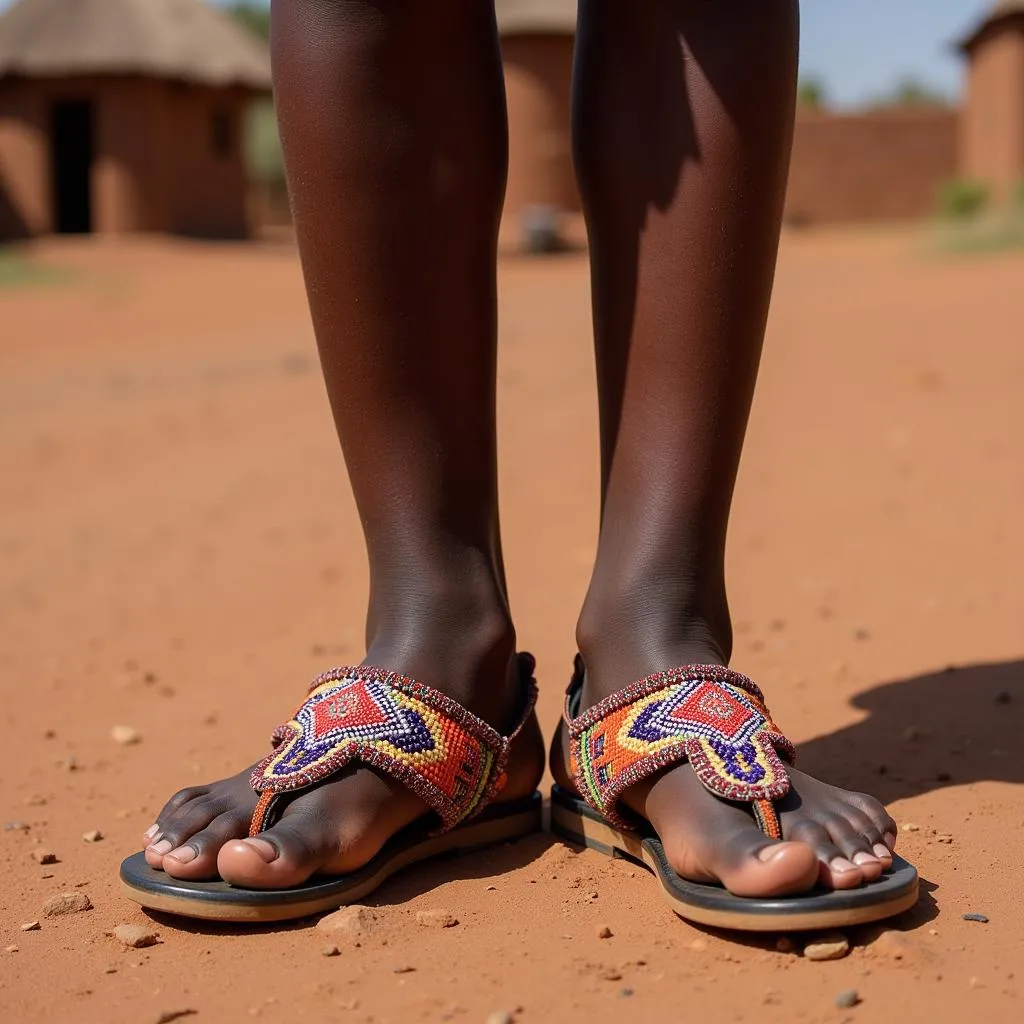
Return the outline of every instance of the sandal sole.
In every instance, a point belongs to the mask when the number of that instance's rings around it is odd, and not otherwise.
[[[652,830],[645,833],[626,833],[615,828],[584,802],[556,785],[551,794],[551,831],[560,838],[616,858],[624,858],[647,867],[659,879],[664,897],[674,912],[688,921],[717,928],[754,932],[792,932],[859,925],[882,920],[904,912],[916,905],[919,897],[919,878],[915,868],[895,854],[892,868],[878,880],[851,890],[816,890],[791,896],[768,898],[747,898],[733,895],[721,886],[691,882],[679,876],[670,866],[661,843]]]
[[[444,854],[468,851],[520,838],[542,829],[542,801],[539,792],[526,799],[488,807],[470,822],[441,835],[429,836],[422,825],[414,825],[400,832],[362,869],[341,877],[313,880],[302,886],[284,890],[258,890],[239,888],[222,881],[193,882],[170,878],[166,873],[150,868],[142,852],[130,856],[121,864],[120,877],[123,895],[147,909],[185,917],[226,922],[255,924],[290,920],[337,909],[367,897],[394,874],[414,864]]]

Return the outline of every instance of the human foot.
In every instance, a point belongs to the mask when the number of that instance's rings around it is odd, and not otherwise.
[[[782,839],[772,839],[757,826],[748,806],[717,798],[704,786],[689,763],[678,764],[628,787],[620,796],[623,807],[649,821],[660,838],[672,868],[682,877],[697,882],[720,882],[737,896],[768,897],[807,891],[817,884],[830,889],[849,889],[878,879],[891,865],[897,827],[880,803],[867,795],[848,792],[822,783],[793,768],[786,768],[792,786],[776,804]],[[725,664],[720,645],[708,641],[709,631],[700,630],[702,639],[652,653],[636,651],[632,677],[652,673],[670,664]],[[623,687],[622,659],[625,652],[619,644],[611,657],[596,650],[583,682],[579,710],[585,710]],[[578,792],[568,761],[568,734],[563,723],[552,750],[551,767],[557,782],[571,792]]]
[[[247,836],[258,798],[248,783],[251,769],[214,784],[182,790],[168,801],[155,824],[144,836],[146,862],[173,877],[193,881],[219,877],[248,888],[281,888],[299,885],[314,875],[347,874],[364,865],[402,828],[432,812],[425,801],[391,776],[371,767],[352,764],[291,798],[277,822],[254,839]],[[423,654],[408,656],[420,679],[457,681],[446,689],[458,702],[491,723],[506,736],[521,718],[532,662],[510,654],[512,639],[509,633],[504,653],[477,660],[471,683],[465,683],[467,660],[462,661],[463,672],[457,675],[458,653],[450,649],[431,672],[423,671]],[[543,771],[543,741],[533,713],[509,750],[505,784],[495,803],[520,800],[533,792]],[[385,658],[372,649],[367,661]]]

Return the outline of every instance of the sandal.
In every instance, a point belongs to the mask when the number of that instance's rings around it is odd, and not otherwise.
[[[518,726],[507,738],[444,694],[402,675],[366,666],[333,669],[317,678],[290,721],[273,732],[273,752],[252,771],[251,786],[260,795],[248,834],[253,837],[275,823],[291,795],[320,783],[352,762],[364,763],[398,780],[419,796],[433,811],[393,836],[366,866],[345,876],[313,878],[298,887],[280,890],[249,890],[221,881],[180,881],[150,867],[140,851],[121,864],[120,877],[126,897],[147,908],[195,918],[254,923],[286,920],[334,909],[365,897],[401,868],[439,854],[475,848],[524,836],[541,829],[541,794],[503,804],[494,802],[504,785],[508,749],[532,714],[537,695],[532,655],[519,654],[519,668],[524,694],[524,709]]]
[[[883,919],[907,910],[917,902],[919,881],[916,869],[894,853],[892,867],[878,880],[847,891],[818,889],[790,896],[757,898],[737,897],[720,885],[687,881],[674,871],[652,826],[619,806],[619,797],[628,787],[672,765],[688,761],[705,787],[720,799],[748,804],[760,828],[774,840],[782,835],[775,802],[789,792],[790,784],[784,762],[794,763],[795,750],[773,722],[758,687],[745,676],[718,665],[692,665],[656,674],[634,683],[579,714],[584,672],[582,659],[577,657],[575,674],[567,692],[564,716],[569,735],[570,766],[580,798],[557,785],[552,789],[551,826],[555,835],[614,857],[625,857],[644,864],[657,875],[669,904],[679,916],[700,924],[745,931],[793,931],[854,925]]]

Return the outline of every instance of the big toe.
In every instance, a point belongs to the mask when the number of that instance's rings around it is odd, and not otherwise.
[[[272,828],[254,837],[227,842],[221,848],[217,857],[217,866],[220,876],[226,881],[236,886],[258,889],[276,889],[293,887],[302,884],[328,860],[332,852],[308,818],[304,823],[306,827],[300,830],[289,818],[285,818]]]
[[[696,848],[684,843],[666,842],[666,852],[670,862],[680,875],[695,880],[717,880],[736,896],[765,898],[804,892],[812,889],[818,880],[819,866],[815,851],[805,842],[771,841],[755,826],[734,832],[729,838],[711,842],[704,848]]]

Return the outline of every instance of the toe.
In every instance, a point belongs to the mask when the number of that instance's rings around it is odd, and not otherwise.
[[[163,823],[159,822],[160,828],[145,850],[145,856],[148,864],[155,869],[162,869],[164,856],[184,845],[194,835],[207,827],[220,814],[220,807],[213,801],[204,796],[193,799],[181,806],[180,810],[167,817]]]
[[[824,815],[821,820],[833,843],[840,851],[844,858],[859,868],[865,882],[877,880],[884,870],[883,862],[876,856],[869,841],[863,833],[863,826],[867,822],[859,822],[857,814],[852,808],[845,814],[834,814]]]
[[[214,819],[208,827],[194,834],[183,844],[163,855],[162,862],[163,870],[172,877],[192,880],[213,879],[218,877],[217,860],[221,848],[229,841],[240,839],[248,833],[249,819],[237,813],[227,812]]]
[[[814,851],[804,842],[770,840],[754,825],[739,831],[723,844],[715,859],[715,873],[724,886],[736,895],[748,897],[771,897],[803,892],[812,888],[819,877],[818,862]]]
[[[822,824],[810,819],[801,819],[790,826],[787,832],[788,837],[806,843],[814,852],[818,860],[819,882],[824,887],[834,889],[845,889],[854,888],[861,884],[864,879],[864,874],[860,867],[846,856],[841,848],[834,843],[829,832]]]
[[[219,851],[217,858],[217,869],[222,878],[235,885],[258,889],[290,888],[301,884],[331,859],[335,851],[335,845],[311,815],[291,814],[284,817],[272,828],[255,837],[226,842]]]

